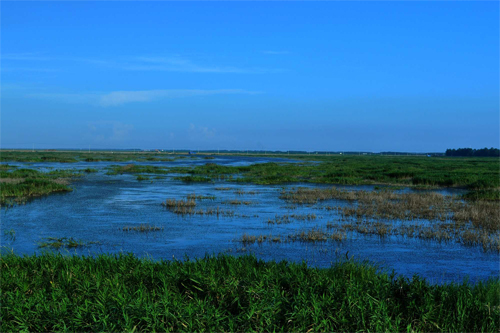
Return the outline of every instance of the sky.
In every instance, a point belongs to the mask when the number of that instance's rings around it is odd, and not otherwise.
[[[200,2],[2,2],[0,9],[1,148],[152,149],[239,149],[262,150],[443,152],[448,148],[471,148],[499,147],[500,135],[499,97],[499,2],[483,2]]]

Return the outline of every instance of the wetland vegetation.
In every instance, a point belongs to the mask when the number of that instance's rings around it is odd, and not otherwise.
[[[7,164],[2,164],[0,170],[0,205],[10,205],[22,203],[26,203],[31,198],[49,194],[55,192],[68,192],[73,190],[68,185],[71,180],[83,176],[80,172],[72,170],[54,170],[47,172],[42,172],[37,170],[31,169],[14,167]]]
[[[327,205],[324,209],[337,212],[346,223],[339,222],[335,228],[343,231],[354,231],[364,234],[375,234],[383,237],[389,235],[401,235],[441,241],[454,240],[462,244],[475,246],[480,245],[486,250],[500,251],[500,208],[497,202],[481,201],[465,201],[460,197],[431,192],[411,193],[404,193],[390,190],[368,191],[350,191],[334,187],[321,189],[301,187],[282,191],[281,198],[295,204],[313,204],[330,200],[345,201],[349,203],[335,206]],[[334,228],[332,223],[329,228]],[[408,224],[412,221],[416,223]]]
[[[318,156],[298,163],[262,160],[266,163],[244,165],[238,159],[232,164],[214,158],[216,163],[205,163],[195,156],[193,164],[162,163],[147,165],[161,157],[153,154],[130,159],[131,152],[113,160],[111,154],[80,155],[70,154],[53,155],[65,162],[79,161],[63,170],[43,153],[32,156],[49,167],[31,166],[17,163],[31,153],[23,152],[15,165],[0,164],[2,204],[22,202],[36,196],[72,190],[71,183],[80,178],[87,189],[63,197],[75,197],[73,206],[56,218],[74,228],[80,228],[79,222],[70,224],[67,218],[77,209],[82,221],[96,221],[84,241],[52,232],[60,227],[52,225],[36,245],[38,255],[18,256],[4,252],[1,257],[3,287],[2,330],[145,330],[182,331],[205,330],[328,330],[343,331],[366,330],[459,331],[498,330],[500,283],[496,275],[483,282],[434,285],[417,276],[411,279],[385,273],[367,264],[350,260],[319,269],[302,264],[274,262],[273,253],[287,253],[282,257],[296,259],[309,249],[330,260],[329,252],[343,259],[345,251],[366,240],[385,242],[425,242],[442,245],[441,249],[462,247],[467,251],[475,249],[482,256],[500,252],[500,214],[498,191],[499,160],[489,158],[437,158],[369,156]],[[89,257],[64,257],[53,253],[59,251],[90,251],[92,244],[107,249],[108,238],[91,239],[88,235],[104,236],[109,231],[118,235],[112,241],[129,243],[132,249],[145,243],[158,247],[158,240],[175,248],[176,236],[196,244],[201,237],[207,240],[199,247],[219,252],[271,252],[266,262],[247,256],[236,258],[225,255],[194,260],[170,261],[140,259],[131,255],[108,255]],[[10,211],[2,223],[4,239],[15,246],[23,241],[27,231],[5,223],[15,212]],[[120,213],[127,209],[113,225],[107,217]],[[210,239],[230,248],[210,247]],[[226,239],[220,242],[216,232],[226,232]],[[95,200],[94,192],[110,190]],[[94,210],[108,214],[102,218],[95,216]],[[32,220],[37,223],[41,212],[36,211]],[[17,225],[22,224],[28,218],[18,216]],[[39,223],[50,223],[54,214]],[[462,190],[444,190],[448,186]],[[58,205],[54,197],[52,209]]]
[[[495,332],[499,330],[500,305],[499,301],[500,283],[496,278],[473,285],[466,283],[457,284],[433,285],[415,275],[410,279],[380,270],[366,263],[350,261],[339,261],[330,268],[322,269],[308,267],[305,263],[267,262],[248,256],[237,257],[222,255],[192,260],[153,261],[149,259],[140,259],[132,255],[64,256],[50,253],[22,257],[6,253],[0,257],[0,271],[2,283],[1,331],[167,331],[178,332],[207,331],[400,331],[424,332],[431,331],[476,332],[482,331]]]

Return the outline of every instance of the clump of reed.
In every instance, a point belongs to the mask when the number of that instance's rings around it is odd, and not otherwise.
[[[280,215],[275,215],[274,219],[268,219],[267,222],[269,224],[286,224],[291,223],[290,215],[286,214],[287,215],[278,216]]]
[[[315,220],[317,217],[315,213],[309,213],[307,214],[289,214],[281,215],[281,216],[276,214],[274,218],[275,219],[268,219],[266,222],[269,224],[287,224],[292,222],[292,219],[294,219],[302,221],[308,221]]]
[[[294,234],[288,236],[289,241],[313,242],[323,242],[328,240],[328,233],[323,230],[315,228],[313,228],[313,229],[305,231],[301,231]]]
[[[234,211],[222,209],[218,206],[215,208],[198,209],[198,210],[195,209],[196,203],[193,199],[185,200],[168,199],[161,204],[166,207],[170,211],[176,214],[181,215],[205,215],[207,216],[214,215],[218,217],[234,217]]]
[[[355,231],[361,234],[373,235],[377,235],[381,237],[386,237],[392,233],[391,226],[385,223],[375,222],[377,223],[353,223],[343,224],[340,229],[347,231]]]
[[[250,245],[255,243],[262,244],[263,242],[274,243],[281,243],[282,241],[281,236],[273,236],[272,234],[266,235],[262,235],[254,236],[256,235],[251,235],[244,233],[241,237],[239,241],[246,245]]]
[[[250,205],[253,203],[250,201],[244,201],[236,199],[232,199],[224,202],[222,203],[233,205]]]
[[[229,187],[215,187],[215,190],[222,191],[228,191],[232,189]]]
[[[235,194],[239,195],[243,195],[247,194],[250,195],[254,195],[258,193],[257,191],[252,191],[254,190],[248,191],[246,191],[242,189],[237,189],[235,192]]]
[[[165,206],[168,208],[177,208],[194,207],[197,205],[196,204],[195,200],[191,199],[185,200],[167,199],[166,201],[161,204]]]
[[[230,210],[221,209],[220,207],[215,207],[217,208],[206,208],[205,210],[201,209],[194,211],[189,214],[204,215],[209,216],[214,215],[218,217],[220,216],[225,217],[231,217],[235,216],[235,215],[234,211]]]
[[[295,219],[305,221],[305,220],[309,221],[311,220],[315,220],[317,217],[315,213],[310,213],[306,214],[294,214],[290,215],[290,217]]]
[[[215,200],[216,198],[216,196],[212,195],[196,195],[196,193],[191,193],[193,194],[189,194],[187,197],[188,200]]]
[[[131,231],[142,232],[146,232],[163,231],[163,229],[165,228],[147,224],[141,224],[138,226],[126,226],[122,228],[122,230],[127,232]]]

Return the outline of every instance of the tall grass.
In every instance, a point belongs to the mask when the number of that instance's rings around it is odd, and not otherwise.
[[[473,286],[466,282],[459,284],[432,285],[417,276],[409,279],[382,272],[368,264],[349,261],[337,263],[329,269],[312,268],[303,263],[265,262],[251,256],[235,257],[223,255],[194,260],[157,262],[128,255],[103,255],[96,257],[65,256],[53,254],[20,257],[12,254],[4,254],[0,257],[2,300],[0,311],[2,332],[17,331],[168,331],[177,332],[210,331],[349,331],[409,331],[498,332],[500,311],[499,302],[500,283],[497,278]]]

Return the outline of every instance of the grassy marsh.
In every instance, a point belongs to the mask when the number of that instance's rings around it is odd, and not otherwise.
[[[498,189],[500,185],[500,161],[495,158],[447,158],[368,156],[331,156],[322,158],[321,163],[269,163],[255,164],[248,166],[223,166],[211,163],[193,168],[172,168],[172,171],[176,170],[183,173],[189,173],[194,176],[209,178],[216,180],[222,176],[241,175],[231,180],[237,182],[250,182],[260,184],[277,184],[299,182],[339,184],[386,184],[410,186],[457,186],[466,187],[472,190],[479,190],[487,188],[493,188]]]

